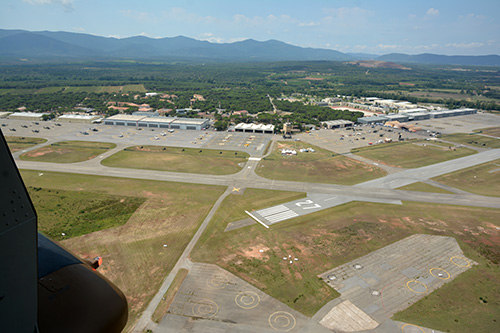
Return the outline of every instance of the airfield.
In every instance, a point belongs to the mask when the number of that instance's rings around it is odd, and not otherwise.
[[[139,130],[116,126],[73,124],[56,125],[52,122],[33,123],[6,119],[1,120],[4,136],[38,137],[48,141],[18,151],[13,154],[20,169],[59,173],[160,181],[223,187],[187,244],[181,249],[161,285],[129,331],[142,332],[148,329],[154,332],[244,332],[315,332],[440,332],[434,328],[393,320],[393,316],[479,264],[476,260],[467,256],[453,237],[421,234],[414,234],[350,259],[317,274],[318,282],[340,295],[322,306],[312,315],[303,315],[293,303],[287,304],[265,293],[254,278],[240,276],[215,264],[196,261],[198,242],[229,198],[243,196],[251,189],[297,192],[304,194],[294,199],[253,208],[251,204],[240,210],[239,218],[229,221],[221,231],[228,236],[244,233],[252,228],[264,233],[272,233],[274,229],[286,232],[287,224],[314,223],[314,217],[350,205],[383,205],[388,211],[409,202],[421,204],[464,206],[500,210],[500,197],[477,194],[437,182],[432,179],[487,163],[500,163],[500,149],[449,142],[433,145],[431,133],[437,131],[443,134],[464,133],[500,125],[497,115],[481,114],[420,122],[423,132],[411,133],[376,125],[359,127],[356,131],[343,129],[314,131],[297,135],[288,144],[310,144],[382,170],[386,175],[352,185],[328,184],[320,182],[303,182],[300,178],[284,180],[263,178],[255,173],[263,161],[283,139],[277,135],[204,131],[176,131],[172,133],[146,129]],[[201,150],[236,151],[248,154],[241,161],[237,172],[221,175],[151,170],[122,167],[105,166],[100,162],[128,148],[139,146],[161,146]],[[354,150],[388,137],[397,142],[399,135],[407,140],[419,140],[418,147],[437,147],[446,151],[464,148],[471,149],[465,156],[417,167],[406,168],[356,155]],[[21,155],[64,141],[80,141],[113,144],[94,157],[73,164],[23,160]],[[162,319],[156,323],[150,318],[165,296],[180,269],[189,270]],[[254,259],[264,262],[273,258],[272,249],[256,245]],[[302,265],[302,255],[279,258],[283,267]],[[444,191],[426,192],[401,188],[423,183]],[[500,238],[500,226],[497,221],[491,220],[491,243]],[[390,143],[379,145],[390,147]]]

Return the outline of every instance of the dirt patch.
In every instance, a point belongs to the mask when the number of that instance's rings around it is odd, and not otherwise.
[[[257,245],[252,248],[248,249],[249,250],[243,252],[242,255],[247,258],[263,259],[265,256],[265,252],[269,250],[269,248],[263,245]]]

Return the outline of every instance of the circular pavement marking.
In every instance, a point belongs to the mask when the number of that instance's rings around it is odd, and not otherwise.
[[[272,328],[279,331],[284,331],[284,332],[292,330],[296,325],[296,321],[295,317],[291,314],[287,312],[283,311],[277,311],[270,315],[269,319],[269,323]]]
[[[244,309],[251,309],[256,307],[260,302],[260,298],[257,293],[250,291],[244,291],[236,295],[235,299],[235,303],[240,307]]]
[[[454,256],[450,258],[450,261],[455,265],[461,267],[469,267],[470,265],[470,261],[465,258],[457,256]]]
[[[423,283],[419,281],[415,280],[411,280],[406,283],[407,288],[411,291],[415,292],[416,293],[424,293],[428,290],[427,286]]]
[[[218,274],[214,274],[207,279],[206,283],[208,287],[216,289],[224,289],[229,282],[228,278],[226,276]]]
[[[449,279],[451,277],[450,273],[445,270],[441,268],[431,268],[429,271],[430,274],[435,277],[440,279],[445,280]]]
[[[215,316],[217,313],[219,309],[218,305],[214,302],[210,300],[203,300],[194,304],[192,310],[193,315],[197,317],[211,318]]]
[[[401,327],[401,331],[404,333],[409,333],[417,331],[410,328],[414,328],[413,327],[420,329],[419,330],[424,333],[426,332],[420,327],[415,325],[410,324],[406,324]],[[409,329],[405,330],[405,327],[408,327]]]

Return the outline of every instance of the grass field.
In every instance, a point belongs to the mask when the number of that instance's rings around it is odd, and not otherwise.
[[[98,93],[120,93],[147,92],[143,84],[130,84],[132,85],[116,86],[92,86],[70,87],[65,87],[63,92],[84,92],[93,93],[91,92]]]
[[[11,152],[13,153],[17,151],[26,149],[47,141],[46,139],[40,138],[29,137],[9,136],[5,136],[5,138]]]
[[[45,189],[38,194],[66,195],[65,201],[74,202],[80,199],[84,201],[78,205],[92,207],[92,198],[119,198],[121,204],[144,201],[125,224],[62,241],[63,245],[84,258],[92,258],[98,255],[103,257],[104,263],[98,270],[116,284],[126,295],[129,305],[129,321],[126,329],[130,329],[159,288],[164,278],[174,265],[217,198],[225,191],[223,187],[118,178],[47,172],[40,176],[38,172],[22,170],[22,177],[28,187]],[[56,205],[52,214],[66,215]],[[40,198],[40,202],[46,202],[49,198]],[[79,197],[78,192],[84,193]]]
[[[145,202],[145,198],[122,196],[89,192],[46,189],[38,187],[29,187],[28,190],[33,203],[37,210],[39,229],[45,234],[56,240],[62,240],[109,228],[116,227],[125,224],[136,210]]]
[[[495,137],[500,138],[500,127],[489,127],[491,128],[486,128],[478,130],[473,131],[475,132],[479,132],[482,133],[486,135],[494,136]]]
[[[226,198],[192,253],[193,260],[216,264],[228,270],[308,317],[312,315],[330,300],[339,294],[318,280],[317,275],[415,233],[424,233],[456,237],[468,243],[478,253],[497,265],[500,257],[500,230],[496,229],[500,220],[500,210],[406,202],[402,206],[368,203],[351,203],[297,218],[274,225],[268,230],[257,224],[235,231],[223,232],[229,222],[244,218],[243,210],[267,207],[277,203],[292,200],[287,193],[247,189],[242,196],[234,195]],[[290,266],[282,257],[289,254],[300,260]],[[500,290],[496,289],[484,295],[493,300]],[[477,301],[466,305],[474,309],[478,306]],[[447,310],[453,314],[453,307]]]
[[[192,173],[220,175],[232,174],[241,170],[243,166],[239,163],[245,163],[250,155],[243,152],[187,148],[152,146],[137,146],[127,148],[103,160],[101,164],[112,167],[122,167],[166,171]]]
[[[28,152],[20,156],[21,160],[48,162],[63,163],[69,163],[80,162],[92,159],[110,149],[116,147],[116,144],[112,143],[77,141],[63,141]]]
[[[453,142],[466,145],[485,148],[500,148],[500,139],[497,139],[489,137],[473,134],[459,133],[454,134],[444,135],[442,139]]]
[[[417,182],[396,189],[400,190],[417,191],[422,192],[443,193],[449,194],[453,194],[455,193],[438,187],[436,187],[431,185],[423,182]]]
[[[433,180],[462,190],[481,195],[492,196],[500,196],[500,160],[493,161],[478,165],[434,178]]]
[[[448,146],[438,142],[434,143],[423,142],[425,143],[402,142],[404,143],[393,143],[353,149],[351,153],[370,159],[379,163],[383,163],[387,165],[404,168],[416,168],[466,156],[476,153],[474,150],[463,147],[451,149]]]
[[[329,151],[303,142],[291,141],[293,142],[277,142],[274,151],[260,162],[256,170],[257,175],[270,179],[323,183],[341,184],[350,185],[381,177],[387,174],[382,169],[344,156],[336,155]],[[297,151],[297,156],[282,156],[281,150],[285,148],[289,148]],[[316,151],[304,153],[298,152],[303,148],[312,148]]]

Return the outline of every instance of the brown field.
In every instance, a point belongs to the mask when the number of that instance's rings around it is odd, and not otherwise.
[[[475,132],[479,132],[486,135],[493,136],[499,138],[500,138],[500,127],[489,127],[491,128],[486,128],[478,130],[473,131]]]
[[[40,177],[36,171],[22,171],[23,179],[27,186],[40,187],[46,189],[91,192],[143,198],[145,201],[124,225],[99,231],[62,241],[63,244],[82,258],[92,258],[99,255],[103,257],[103,265],[98,270],[118,286],[126,296],[129,306],[129,319],[126,330],[131,328],[160,286],[164,278],[173,267],[215,201],[224,191],[223,187],[139,180],[46,172]]]

